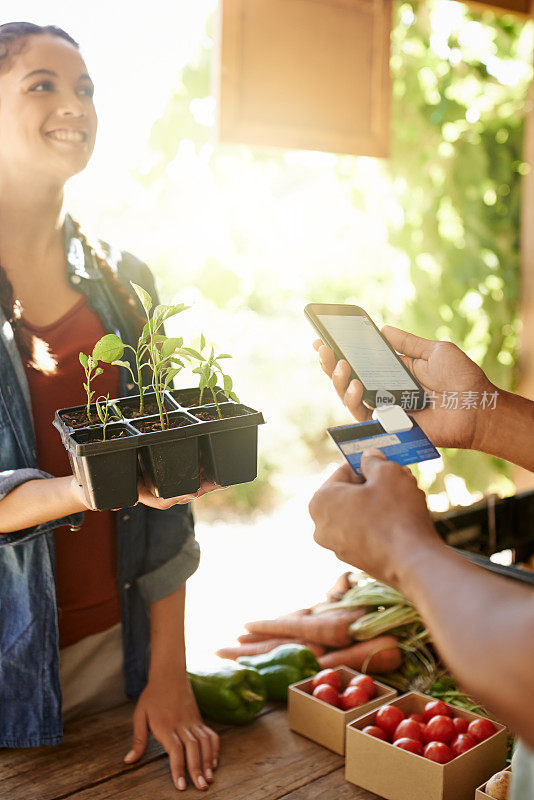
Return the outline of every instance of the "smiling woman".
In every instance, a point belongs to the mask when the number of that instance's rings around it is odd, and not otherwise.
[[[168,751],[174,786],[186,789],[186,767],[197,789],[206,789],[218,759],[218,737],[201,719],[186,675],[183,624],[186,579],[197,569],[198,553],[187,496],[160,500],[140,480],[138,504],[124,513],[91,511],[71,471],[64,447],[50,425],[55,409],[83,402],[78,351],[91,352],[95,342],[106,333],[119,333],[124,342],[135,344],[144,321],[132,296],[130,281],[140,284],[156,299],[153,277],[143,262],[100,241],[90,242],[77,223],[63,210],[64,182],[85,168],[94,148],[97,126],[92,82],[76,42],[61,29],[24,23],[0,25],[0,603],[3,617],[0,633],[0,747],[29,747],[62,742],[62,722],[135,698],[133,749],[124,760],[131,762],[143,756],[150,730]],[[99,378],[99,391],[121,397],[129,388],[115,366]],[[204,483],[197,495],[215,488]]]

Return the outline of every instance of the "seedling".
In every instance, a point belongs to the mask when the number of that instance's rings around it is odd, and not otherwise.
[[[95,402],[97,413],[103,427],[103,441],[106,441],[106,428],[109,422],[109,417],[111,409],[114,409],[118,415],[120,419],[124,418],[117,404],[118,400],[109,400],[109,393],[105,396],[100,396]],[[102,404],[101,401],[105,401]]]
[[[170,338],[158,333],[166,320],[189,308],[183,304],[171,305],[157,305],[152,310],[152,300],[148,292],[132,281],[132,286],[139,298],[147,317],[147,321],[142,332],[136,353],[136,362],[138,374],[138,387],[141,383],[141,371],[143,366],[148,365],[152,373],[151,384],[155,393],[160,419],[161,428],[164,429],[164,391],[185,365],[182,359],[189,360],[193,351],[183,347],[183,338]],[[141,359],[145,355],[147,359],[146,363],[141,363]]]
[[[86,378],[86,382],[83,386],[86,392],[87,396],[86,415],[89,422],[91,423],[92,419],[90,411],[91,402],[95,392],[91,390],[91,381],[103,372],[102,368],[98,367],[98,361],[94,360],[93,356],[84,354],[83,352],[79,352],[79,360],[84,370]]]
[[[232,358],[229,354],[222,354],[215,356],[214,346],[211,346],[211,354],[206,358],[201,354],[207,343],[202,333],[200,343],[200,354],[195,351],[191,351],[195,357],[202,361],[199,365],[191,371],[200,375],[199,384],[199,405],[202,405],[203,393],[206,388],[210,390],[220,419],[222,417],[215,389],[219,375],[222,379],[223,383],[223,391],[227,398],[239,402],[239,400],[233,389],[233,380],[229,375],[225,374],[219,362],[220,359]]]

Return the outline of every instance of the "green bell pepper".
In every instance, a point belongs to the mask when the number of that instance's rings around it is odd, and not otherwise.
[[[320,670],[320,666],[312,652],[303,645],[293,644],[280,645],[280,646],[265,654],[250,657],[242,656],[237,659],[239,664],[256,668],[265,681],[268,700],[287,701],[287,693],[289,685],[312,676]]]
[[[198,705],[201,712],[212,719],[223,723],[234,724],[244,724],[250,722],[265,705],[266,701],[266,690],[264,681],[260,674],[254,669],[235,664],[228,664],[216,669],[203,671],[197,670],[187,672]]]

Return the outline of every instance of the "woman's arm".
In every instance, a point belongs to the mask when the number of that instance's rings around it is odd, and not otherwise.
[[[82,493],[73,476],[68,477],[28,480],[20,484],[10,491],[0,502],[0,533],[7,533],[21,531],[34,526],[87,510],[87,506],[83,499]]]
[[[146,751],[149,729],[168,753],[172,778],[177,789],[182,790],[186,788],[186,766],[192,780],[197,788],[204,791],[213,780],[213,770],[217,767],[219,750],[219,737],[202,721],[186,672],[184,626],[185,600],[185,583],[180,589],[150,605],[151,650],[148,682],[138,701],[133,718],[133,739],[131,749],[124,760],[128,763],[136,762]]]

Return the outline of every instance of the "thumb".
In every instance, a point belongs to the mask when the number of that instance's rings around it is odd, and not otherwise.
[[[364,450],[362,454],[360,468],[363,475],[365,477],[366,481],[373,478],[377,470],[383,462],[387,462],[387,458],[381,450],[374,448],[369,448]]]
[[[133,721],[133,737],[132,746],[130,750],[124,758],[124,762],[129,763],[136,761],[142,756],[146,749],[148,741],[148,728],[145,714],[143,712],[137,715],[134,712]]]

